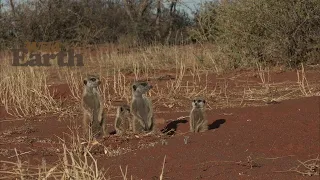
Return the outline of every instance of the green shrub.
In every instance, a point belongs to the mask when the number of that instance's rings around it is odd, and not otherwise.
[[[319,63],[320,51],[320,0],[236,0],[235,1],[213,6],[206,6],[200,14],[198,19],[204,19],[207,21],[198,21],[198,25],[196,31],[203,37],[214,37],[212,38],[201,38],[204,40],[214,41],[230,59],[231,64],[234,68],[253,65],[260,63],[271,65],[283,64],[292,67],[296,66],[303,62],[310,63]],[[203,31],[203,27],[210,28],[210,30]],[[209,19],[211,24],[207,26]]]

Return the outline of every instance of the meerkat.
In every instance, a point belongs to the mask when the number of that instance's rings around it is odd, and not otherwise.
[[[101,83],[100,78],[97,76],[93,75],[89,75],[84,79],[83,84],[84,82],[84,88],[82,96],[83,119],[83,125],[84,135],[87,136],[91,137],[95,137],[101,134],[101,132],[104,137],[106,134],[106,124],[105,114],[103,108],[103,102],[98,87]],[[89,133],[90,130],[90,135]]]
[[[153,132],[154,128],[154,124],[153,109],[151,100],[144,95],[153,87],[153,86],[149,84],[146,82],[134,82],[132,86],[132,96],[131,106],[130,106],[132,117],[133,115],[132,128],[134,133],[147,132]]]
[[[118,134],[120,135],[128,133],[132,129],[131,125],[132,117],[130,111],[130,106],[126,104],[124,105],[122,105],[117,108],[117,112],[114,125],[115,125],[116,134]]]
[[[192,102],[192,109],[190,113],[190,132],[205,132],[207,129],[208,131],[208,123],[206,118],[205,109],[206,102],[204,98],[196,97],[198,98],[194,98]]]

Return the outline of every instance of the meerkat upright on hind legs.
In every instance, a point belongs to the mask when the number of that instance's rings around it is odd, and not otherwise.
[[[84,79],[83,84],[84,82],[84,88],[82,96],[82,103],[83,113],[83,127],[84,135],[91,138],[92,136],[95,137],[99,135],[101,132],[104,137],[107,133],[106,130],[106,123],[105,114],[103,108],[103,102],[98,87],[101,83],[100,78],[97,76],[93,75],[89,75]]]
[[[207,129],[208,131],[208,124],[206,116],[205,109],[206,102],[204,98],[196,97],[198,98],[194,98],[192,102],[192,109],[190,113],[190,132],[205,132]]]
[[[145,95],[152,87],[152,85],[151,85],[146,82],[135,82],[132,86],[132,98],[131,105],[130,110],[131,108],[131,113],[133,116],[132,128],[134,133],[147,132],[153,132],[154,130],[154,124],[153,109],[151,100],[147,97]]]
[[[117,112],[114,125],[115,125],[116,134],[120,135],[127,134],[132,128],[132,116],[130,110],[130,106],[126,104],[124,105],[122,105],[117,108]]]

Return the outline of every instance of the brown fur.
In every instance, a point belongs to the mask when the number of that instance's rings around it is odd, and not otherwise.
[[[133,96],[131,104],[131,113],[133,116],[133,120],[132,124],[133,130],[134,133],[149,132],[153,132],[154,130],[154,121],[152,103],[150,99],[145,96],[145,95],[152,87],[153,86],[145,82],[135,82],[132,87]]]
[[[205,111],[205,100],[202,98],[195,98],[192,103],[193,108],[192,109],[190,113],[190,132],[204,132],[208,130],[208,124]]]
[[[122,105],[117,108],[117,114],[115,120],[115,125],[116,133],[120,135],[125,134],[127,134],[132,129],[131,125],[132,121],[132,115],[130,113],[130,106],[126,105]]]
[[[84,134],[85,136],[94,137],[100,135],[101,132],[104,137],[107,134],[106,129],[106,125],[105,114],[103,108],[103,102],[99,92],[98,87],[101,83],[100,78],[94,75],[88,75],[88,77],[84,79],[84,88],[82,96],[82,103],[81,103],[83,110],[83,128]]]

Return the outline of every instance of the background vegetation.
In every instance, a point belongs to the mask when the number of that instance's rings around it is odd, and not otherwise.
[[[187,44],[196,42],[200,43],[209,42],[213,44],[221,50],[228,61],[229,68],[244,67],[258,63],[273,65],[281,64],[293,67],[302,62],[307,62],[311,64],[319,63],[320,25],[320,2],[316,0],[296,0],[288,1],[266,0],[237,0],[220,3],[216,1],[203,4],[192,17],[181,8],[178,10],[180,2],[175,0],[168,1],[156,0],[60,0],[46,0],[36,1],[32,0],[22,1],[6,0],[1,3],[0,18],[0,45],[1,49],[17,47],[26,41],[51,41],[60,40],[69,44],[103,44],[107,43],[120,44],[127,47],[138,47],[154,44],[172,44],[176,45]]]

